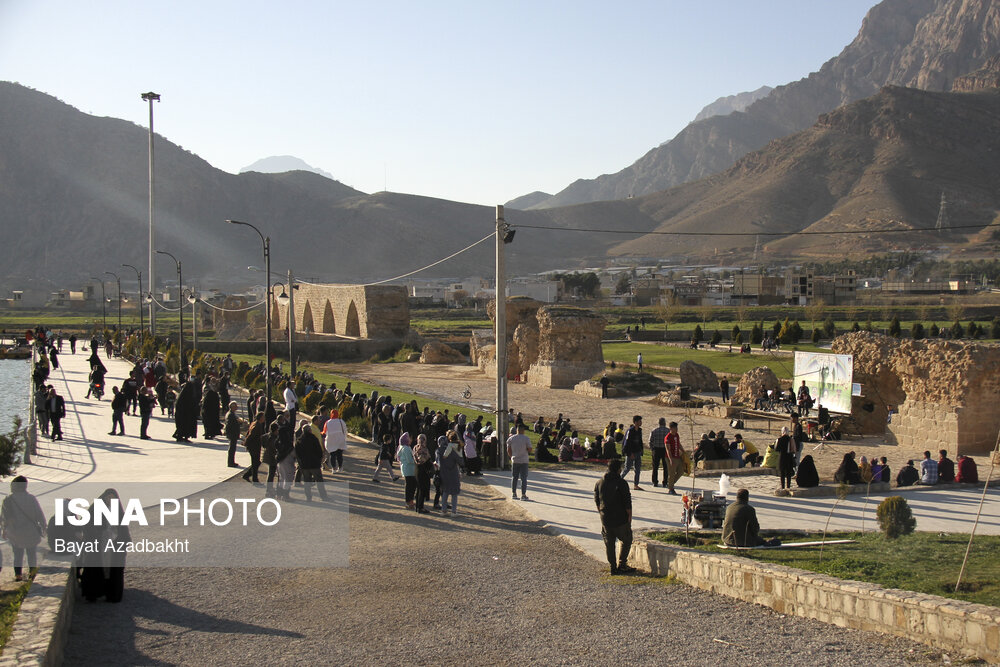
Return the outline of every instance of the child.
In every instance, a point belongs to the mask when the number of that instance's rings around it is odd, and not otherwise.
[[[167,410],[167,414],[168,418],[174,418],[174,410],[176,399],[176,392],[172,389],[168,389],[165,395],[165,401]]]

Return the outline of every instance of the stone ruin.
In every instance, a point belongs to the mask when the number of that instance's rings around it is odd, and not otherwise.
[[[732,403],[753,406],[756,399],[760,394],[762,389],[780,391],[781,385],[775,373],[768,366],[759,366],[746,372],[739,381],[732,396]]]
[[[601,345],[605,324],[604,318],[589,310],[564,306],[545,306],[541,302],[525,297],[512,297],[507,300],[506,314],[508,335],[507,374],[508,379],[523,378],[527,384],[553,388],[569,388],[605,369]],[[496,350],[492,332],[482,331],[474,333],[470,341],[470,355],[472,362],[491,377],[496,377]],[[495,322],[495,303],[488,304],[488,314]]]
[[[711,392],[720,391],[719,381],[714,371],[708,367],[690,360],[686,360],[680,364],[679,371],[681,384],[689,387],[694,391],[709,391]]]
[[[854,382],[862,385],[862,396],[852,398],[852,415],[859,423],[863,433],[887,433],[889,442],[919,450],[947,449],[951,455],[989,452],[994,448],[1000,423],[1000,346],[939,340],[903,340],[868,332],[856,332],[840,336],[832,342],[832,353],[854,355]],[[888,418],[890,408],[894,411],[890,422]]]
[[[424,364],[465,364],[467,360],[464,354],[447,344],[436,340],[430,340],[423,345],[419,357],[419,363]]]

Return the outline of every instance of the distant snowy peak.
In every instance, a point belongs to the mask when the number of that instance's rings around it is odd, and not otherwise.
[[[250,172],[271,173],[282,173],[292,171],[306,171],[321,175],[332,180],[336,180],[333,175],[321,169],[311,166],[307,163],[299,158],[285,155],[287,156],[273,156],[261,159],[246,167],[240,169],[240,173]]]
[[[715,116],[724,116],[739,111],[743,111],[751,104],[759,99],[767,96],[774,89],[765,85],[754,91],[741,93],[720,98],[703,108],[701,112],[695,117],[695,122]]]

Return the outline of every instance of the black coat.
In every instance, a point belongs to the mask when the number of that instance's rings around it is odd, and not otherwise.
[[[188,381],[182,387],[176,399],[174,412],[175,426],[174,439],[196,438],[197,432],[198,405],[193,381]]]
[[[220,402],[218,393],[210,387],[204,394],[202,402],[201,415],[204,433],[204,438],[212,438],[218,435],[222,432],[222,426],[220,420]]]
[[[317,469],[321,468],[324,457],[324,450],[321,444],[313,432],[311,427],[308,426],[302,429],[295,443],[295,452],[300,468],[305,469]]]
[[[631,496],[627,482],[617,473],[609,471],[595,484],[594,499],[601,517],[602,524],[606,526],[620,526],[628,523],[628,513],[632,508]]]
[[[807,455],[802,458],[797,469],[795,478],[798,486],[804,488],[811,488],[819,485],[819,480],[818,473],[811,455]]]

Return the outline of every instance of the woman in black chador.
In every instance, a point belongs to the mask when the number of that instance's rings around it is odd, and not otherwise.
[[[202,400],[201,413],[202,425],[205,439],[212,439],[221,433],[222,429],[220,419],[220,396],[216,389],[216,384],[214,380],[210,380],[206,382]]]
[[[184,382],[176,399],[174,416],[175,422],[175,432],[172,436],[178,441],[188,442],[197,435],[198,404],[194,382],[189,380]]]

